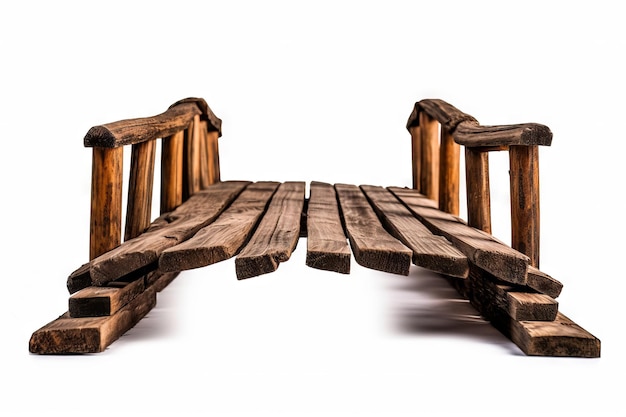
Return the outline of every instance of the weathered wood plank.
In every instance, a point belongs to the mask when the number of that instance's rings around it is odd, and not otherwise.
[[[163,251],[188,239],[203,227],[214,221],[249,183],[244,181],[229,181],[215,184],[195,194],[186,202],[171,212],[161,216],[152,223],[148,230],[136,238],[125,242],[121,245],[93,260],[90,267],[91,280],[94,285],[100,286],[144,267],[149,268],[142,273],[147,273],[151,269],[155,269],[160,255]]]
[[[540,124],[532,123],[509,125],[483,126],[471,121],[465,121],[458,124],[453,133],[456,142],[467,147],[498,146],[508,146],[515,145],[530,146],[537,145],[550,146],[552,141],[553,134],[548,127]]]
[[[529,258],[499,241],[489,234],[469,226],[456,217],[438,210],[433,202],[414,190],[396,187],[388,188],[408,207],[410,211],[434,233],[445,237],[450,241],[462,252],[466,255],[471,262],[494,275],[504,281],[517,284],[526,284]]]
[[[179,274],[179,272],[170,272],[166,273],[156,270],[146,275],[145,282],[147,287],[153,288],[156,292],[160,292],[168,286]]]
[[[516,321],[528,320],[541,321],[551,321],[555,319],[558,311],[558,302],[548,295],[529,292],[525,287],[504,284],[487,272],[473,266],[469,276],[469,298],[473,305],[481,312],[486,312],[487,317],[493,309],[501,309]]]
[[[266,208],[269,201],[280,184],[277,182],[258,182],[248,186],[235,201],[231,204],[229,208],[220,215],[215,222],[200,230],[191,238],[185,242],[162,252],[159,259],[159,269],[166,272],[181,271],[206,266],[229,258],[235,255],[249,238]]]
[[[95,353],[104,351],[107,347],[140,321],[156,304],[156,292],[152,289],[148,289],[112,316],[96,317],[72,318],[66,313],[33,333],[29,342],[29,352],[37,354],[62,354]]]
[[[335,189],[331,184],[314,181],[310,183],[310,194],[306,218],[307,240],[307,246],[306,265],[314,268],[348,274],[350,270],[350,264],[351,254],[341,222]]]
[[[91,265],[89,261],[78,268],[74,271],[68,276],[66,285],[69,293],[72,294],[78,291],[87,287],[91,286],[92,282],[91,281],[90,269]]]
[[[74,318],[83,317],[96,317],[113,315],[119,310],[139,295],[145,290],[145,283],[143,277],[132,282],[126,283],[122,286],[97,287],[91,286],[83,289],[77,292],[70,297],[68,303],[68,312],[70,316]]]
[[[275,271],[281,262],[286,262],[297,245],[300,233],[300,226],[305,196],[305,182],[286,182],[281,184],[273,196],[267,210],[251,238],[235,259],[236,275],[239,280],[244,279]]]
[[[368,268],[401,275],[408,275],[413,252],[398,240],[386,232],[362,191],[356,185],[340,184],[335,184],[341,211],[348,237],[356,260],[359,264]]]
[[[530,265],[529,264],[527,275],[527,286],[540,293],[545,294],[553,298],[557,298],[560,294],[563,288],[563,284],[549,275]]]
[[[360,185],[363,191],[385,227],[390,233],[413,251],[412,259],[414,264],[447,275],[464,278],[469,274],[469,266],[467,257],[452,245],[448,240],[441,236],[435,235],[425,226],[388,190],[380,186]]]

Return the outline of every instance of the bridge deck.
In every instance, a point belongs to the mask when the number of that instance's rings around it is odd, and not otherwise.
[[[30,352],[42,354],[101,352],[144,317],[156,303],[156,295],[181,271],[201,267],[235,257],[235,277],[245,279],[275,271],[282,262],[288,261],[300,238],[306,236],[307,246],[306,264],[310,267],[346,274],[350,272],[351,259],[366,267],[388,273],[408,275],[412,264],[438,272],[468,298],[481,314],[529,355],[598,357],[600,350],[599,340],[559,312],[556,299],[562,288],[561,283],[529,264],[529,258],[484,232],[468,226],[463,220],[439,210],[433,202],[412,189],[366,185],[310,183],[310,194],[306,196],[306,183],[299,181],[275,182],[224,181],[211,185],[196,193],[174,210],[159,217],[140,235],[95,258],[72,273],[68,279],[68,288],[71,294],[67,313],[33,333],[30,343]]]

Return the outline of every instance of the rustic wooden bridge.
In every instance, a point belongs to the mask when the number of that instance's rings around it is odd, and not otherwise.
[[[203,99],[191,98],[178,101],[162,114],[152,117],[125,120],[90,128],[83,143],[93,151],[90,245],[90,260],[68,276],[67,285],[70,294],[67,312],[34,332],[29,343],[30,352],[38,354],[99,353],[136,324],[156,305],[158,294],[183,270],[203,267],[235,256],[235,276],[241,280],[276,271],[280,263],[288,261],[300,238],[307,238],[306,266],[348,275],[352,258],[362,266],[389,273],[407,275],[412,264],[437,272],[468,299],[481,315],[529,355],[600,357],[600,340],[561,313],[556,300],[564,285],[539,269],[539,184],[538,147],[551,145],[552,133],[545,125],[533,124],[486,126],[442,100],[430,99],[417,102],[406,124],[412,140],[413,187],[312,183],[297,182],[221,181],[217,140],[221,135],[221,123]],[[488,155],[492,151],[508,151],[510,158],[510,185],[512,241],[510,246],[491,236],[491,223]],[[160,217],[151,220],[156,145],[161,142]],[[123,149],[128,144],[132,149],[124,238],[122,232]],[[461,146],[465,153],[467,209],[467,222],[459,218],[460,156]]]

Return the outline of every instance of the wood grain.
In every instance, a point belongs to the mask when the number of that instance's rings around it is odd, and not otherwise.
[[[98,287],[90,286],[79,291],[69,297],[68,308],[69,315],[74,318],[81,317],[93,317],[113,315],[145,290],[144,278],[141,278],[120,287]]]
[[[380,186],[360,185],[362,189],[387,231],[413,251],[412,260],[414,264],[439,273],[452,276],[464,278],[468,276],[469,268],[467,257],[452,245],[448,240],[441,236],[435,235],[414,216],[391,192]]]
[[[411,212],[435,234],[443,236],[454,244],[456,248],[466,255],[470,262],[489,272],[498,278],[504,281],[517,284],[525,284],[527,280],[528,257],[502,243],[489,234],[469,226],[459,218],[438,210],[434,202],[414,190],[396,187],[388,187],[408,208]]]
[[[512,235],[511,246],[530,257],[530,265],[539,268],[540,244],[540,201],[539,178],[539,151],[538,146],[511,146],[509,151],[510,167],[511,228]]]
[[[118,246],[121,242],[122,204],[123,169],[123,148],[108,149],[102,148],[94,148],[92,152],[91,210],[90,219],[90,260]]]
[[[368,268],[401,275],[408,275],[413,252],[398,240],[389,234],[384,228],[360,188],[354,185],[344,184],[335,184],[343,220],[356,262]]]
[[[91,262],[90,273],[93,285],[101,286],[105,284],[142,268],[147,268],[143,273],[156,268],[159,257],[163,251],[188,239],[203,227],[214,221],[249,183],[244,181],[229,181],[215,184],[205,190],[198,192],[183,204],[170,213],[161,216],[152,223],[148,230],[136,238],[125,242],[118,247],[102,255]]]
[[[409,129],[411,136],[412,167],[412,188],[420,191],[421,164],[421,160],[420,156],[421,152],[421,130],[419,126],[413,126]]]
[[[456,144],[450,132],[442,128],[441,133],[440,147],[439,194],[438,202],[440,209],[448,213],[458,216],[460,211],[460,146]]]
[[[490,234],[492,233],[491,222],[490,188],[489,181],[489,157],[488,153],[466,148],[465,153],[466,181],[466,192],[468,219],[468,224],[472,227],[479,229]]]
[[[498,146],[506,146],[517,145],[530,146],[537,145],[550,146],[552,141],[552,133],[548,127],[544,125],[532,123],[508,125],[486,126],[479,125],[475,122],[465,121],[457,125],[453,134],[456,142],[467,147]]]
[[[141,320],[156,304],[156,292],[152,289],[148,289],[112,316],[79,318],[72,318],[66,313],[33,333],[29,341],[29,352],[37,354],[65,354],[96,353],[104,351],[107,347]]]
[[[240,195],[219,217],[216,221],[200,230],[191,238],[185,242],[163,251],[158,262],[160,271],[170,272],[186,270],[205,266],[228,259],[236,254],[250,237],[256,225],[266,209],[268,203],[279,185],[279,182],[258,182],[250,185]]]
[[[297,245],[300,233],[300,224],[303,210],[305,195],[305,182],[285,182],[279,186],[272,198],[268,208],[249,241],[242,249],[235,259],[236,275],[239,280],[244,279],[275,271],[281,262],[286,262]]]
[[[560,294],[563,288],[563,284],[549,275],[535,267],[529,264],[527,275],[527,285],[535,291],[548,295],[553,298],[557,298]]]
[[[183,160],[184,138],[184,131],[180,131],[166,138],[162,139],[161,167],[161,194],[160,213],[163,214],[171,211],[178,207],[183,202]]]
[[[410,116],[407,122],[407,129],[410,129],[411,127],[420,125],[419,114],[423,111],[440,123],[443,129],[449,132],[453,132],[460,123],[465,121],[478,123],[473,117],[461,111],[452,105],[440,99],[424,99],[416,103]]]
[[[147,229],[151,222],[155,155],[156,151],[156,141],[152,140],[132,145],[130,175],[129,181],[125,230],[124,240],[128,240],[137,236]]]
[[[420,192],[436,202],[439,196],[439,159],[440,155],[439,146],[439,123],[423,111],[420,115],[420,139],[421,143],[420,156]]]
[[[343,227],[341,222],[335,189],[331,184],[314,181],[310,185],[310,194],[306,218],[307,240],[307,246],[306,265],[314,268],[348,274],[350,270],[350,264],[351,254]]]

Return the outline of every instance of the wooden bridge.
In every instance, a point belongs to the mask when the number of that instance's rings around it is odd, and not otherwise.
[[[407,124],[412,140],[413,188],[292,181],[283,182],[221,181],[217,140],[221,135],[221,123],[203,99],[191,98],[174,103],[166,112],[153,117],[125,120],[91,128],[83,141],[93,152],[90,246],[90,260],[68,276],[67,285],[70,294],[67,312],[34,332],[29,343],[30,352],[40,354],[81,353],[101,352],[139,321],[156,305],[158,294],[182,271],[202,267],[234,257],[236,278],[246,279],[275,271],[282,262],[288,261],[300,238],[306,238],[306,266],[348,275],[352,258],[362,266],[389,273],[407,275],[412,264],[437,272],[473,304],[480,314],[529,355],[600,357],[600,340],[561,313],[556,300],[564,285],[539,269],[539,183],[538,146],[550,146],[553,135],[545,125],[533,124],[482,126],[475,119],[442,100],[423,100],[416,103]],[[489,173],[488,155],[492,151],[508,151],[510,158],[510,180],[512,241],[510,246],[491,236]],[[156,145],[161,142],[160,217],[151,220]],[[128,144],[132,149],[124,238],[122,232],[123,149]],[[459,218],[460,156],[461,146],[465,153],[467,209],[467,222]]]

